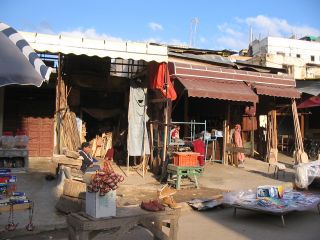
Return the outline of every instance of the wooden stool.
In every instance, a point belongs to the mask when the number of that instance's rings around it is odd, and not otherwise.
[[[171,164],[170,163],[167,167],[167,171],[170,176],[170,180],[175,182],[176,189],[178,189],[178,191],[181,187],[181,181],[182,177],[187,177],[190,179],[192,179],[193,178],[197,189],[199,189],[199,185],[197,177],[203,174],[204,168],[200,166],[178,166]],[[173,180],[172,177],[173,175],[177,175],[177,176],[176,180]]]

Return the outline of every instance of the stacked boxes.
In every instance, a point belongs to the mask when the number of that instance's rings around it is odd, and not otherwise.
[[[12,176],[11,174],[11,170],[9,169],[0,169],[0,207],[5,206],[11,204],[21,204],[30,202],[27,198],[24,192],[16,192],[16,183],[17,179],[16,176]]]
[[[266,186],[261,186],[257,187],[257,197],[258,199],[265,198],[282,198],[284,190],[282,186],[276,186],[264,185]]]

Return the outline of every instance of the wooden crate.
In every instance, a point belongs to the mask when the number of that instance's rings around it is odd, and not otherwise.
[[[174,165],[179,166],[199,166],[199,162],[197,158],[198,158],[199,154],[200,153],[190,152],[175,152],[174,155]]]

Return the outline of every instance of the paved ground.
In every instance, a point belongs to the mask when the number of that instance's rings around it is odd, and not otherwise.
[[[307,240],[320,239],[320,233],[319,229],[320,217],[315,211],[293,213],[286,216],[286,227],[282,228],[280,217],[239,210],[236,219],[232,215],[232,209],[228,208],[223,209],[219,208],[203,212],[195,211],[185,207],[179,222],[179,239],[271,239],[303,239]],[[28,215],[22,212],[16,213],[15,218],[20,224],[15,232],[4,232],[4,226],[7,222],[7,213],[0,215],[0,239],[67,239],[67,233],[65,229],[65,215],[56,212],[54,206],[59,196],[59,192],[56,188],[57,181],[45,181],[45,162],[40,160],[30,165],[30,173],[17,173],[18,181],[18,190],[25,191],[35,202],[34,222],[38,231],[57,229],[38,234],[26,232],[24,226],[28,219]],[[248,159],[244,168],[236,168],[215,163],[206,165],[204,176],[200,178],[201,190],[180,190],[176,197],[179,202],[201,196],[209,197],[227,190],[231,191],[245,189],[254,188],[259,185],[272,184],[281,184],[290,185],[293,177],[292,158],[281,155],[280,160],[286,164],[288,168],[284,177],[280,174],[278,180],[274,179],[272,174],[268,174],[268,164],[258,160]],[[135,172],[131,172],[118,191],[118,201],[125,205],[138,203],[142,200],[147,200],[154,197],[159,184],[152,175],[148,173],[144,179]],[[143,229],[135,227],[124,239],[152,239],[151,235]],[[102,239],[112,239],[108,237]]]

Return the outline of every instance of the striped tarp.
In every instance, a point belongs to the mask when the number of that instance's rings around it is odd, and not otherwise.
[[[50,75],[52,71],[52,68],[46,66],[36,53],[30,46],[26,40],[13,28],[5,24],[0,22],[0,87],[2,86],[14,84],[25,85],[34,85],[38,87],[40,86],[44,80],[49,80]]]

